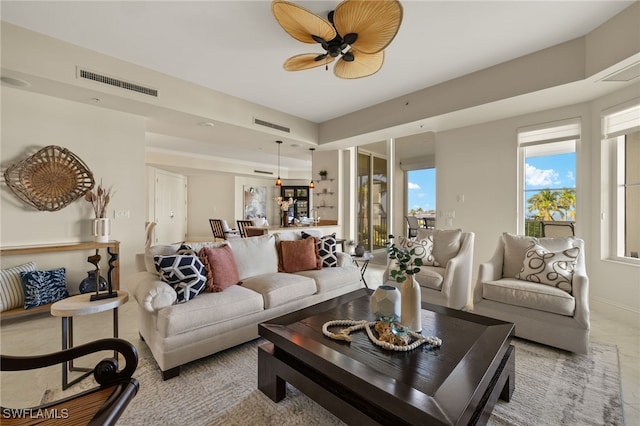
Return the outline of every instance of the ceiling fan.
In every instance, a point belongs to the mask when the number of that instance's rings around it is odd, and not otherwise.
[[[396,0],[345,0],[338,5],[334,11],[329,12],[327,21],[302,7],[286,1],[274,0],[271,9],[277,21],[287,33],[297,40],[306,43],[319,43],[326,52],[321,54],[311,53],[296,55],[286,60],[283,69],[290,71],[298,71],[323,66],[328,70],[328,64],[339,58],[334,67],[334,74],[340,78],[351,79],[369,76],[377,72],[382,66],[384,59],[384,50],[397,34],[403,15],[402,5]]]

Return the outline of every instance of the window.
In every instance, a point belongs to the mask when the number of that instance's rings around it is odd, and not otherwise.
[[[538,237],[547,236],[575,235],[576,207],[576,146],[580,133],[580,124],[578,120],[569,120],[558,123],[554,123],[522,129],[518,133],[520,162],[521,190],[519,196],[519,230],[526,235]]]
[[[603,150],[604,154],[603,174],[606,184],[609,188],[609,199],[604,199],[605,220],[602,234],[610,236],[610,257],[628,261],[639,258],[640,248],[640,170],[638,166],[640,162],[640,105],[635,105],[604,115],[603,126],[604,133]]]
[[[436,168],[425,168],[427,169],[410,170],[406,172],[407,178],[407,215],[411,216],[415,216],[423,220],[423,226],[431,228],[435,228],[436,208]]]

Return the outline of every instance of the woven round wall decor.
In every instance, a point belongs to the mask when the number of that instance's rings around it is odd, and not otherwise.
[[[6,184],[20,199],[41,211],[58,211],[82,196],[95,185],[93,175],[84,162],[69,150],[55,145],[51,145],[43,148],[27,158],[7,168],[4,174]]]

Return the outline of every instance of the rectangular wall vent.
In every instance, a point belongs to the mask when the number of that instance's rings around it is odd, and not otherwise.
[[[254,170],[254,173],[264,174],[273,175],[273,172],[258,170]]]
[[[288,133],[290,133],[290,128],[276,124],[272,123],[256,118],[254,118],[254,124],[256,124],[267,127],[282,131]]]
[[[615,72],[603,78],[603,81],[626,82],[630,81],[640,76],[640,62],[637,62],[621,70]]]
[[[85,69],[79,69],[79,77],[97,82],[132,91],[155,97],[158,97],[158,90],[133,83],[123,80],[89,71]]]

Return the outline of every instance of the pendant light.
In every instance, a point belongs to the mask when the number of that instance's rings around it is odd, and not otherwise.
[[[315,188],[315,185],[313,179],[313,154],[315,150],[315,148],[309,148],[309,149],[311,152],[311,161],[312,165],[311,169],[312,171],[312,175],[309,185],[310,190]]]
[[[283,142],[279,140],[275,141],[278,145],[278,175],[275,184],[277,186],[282,186],[282,181],[280,177],[280,146]]]

